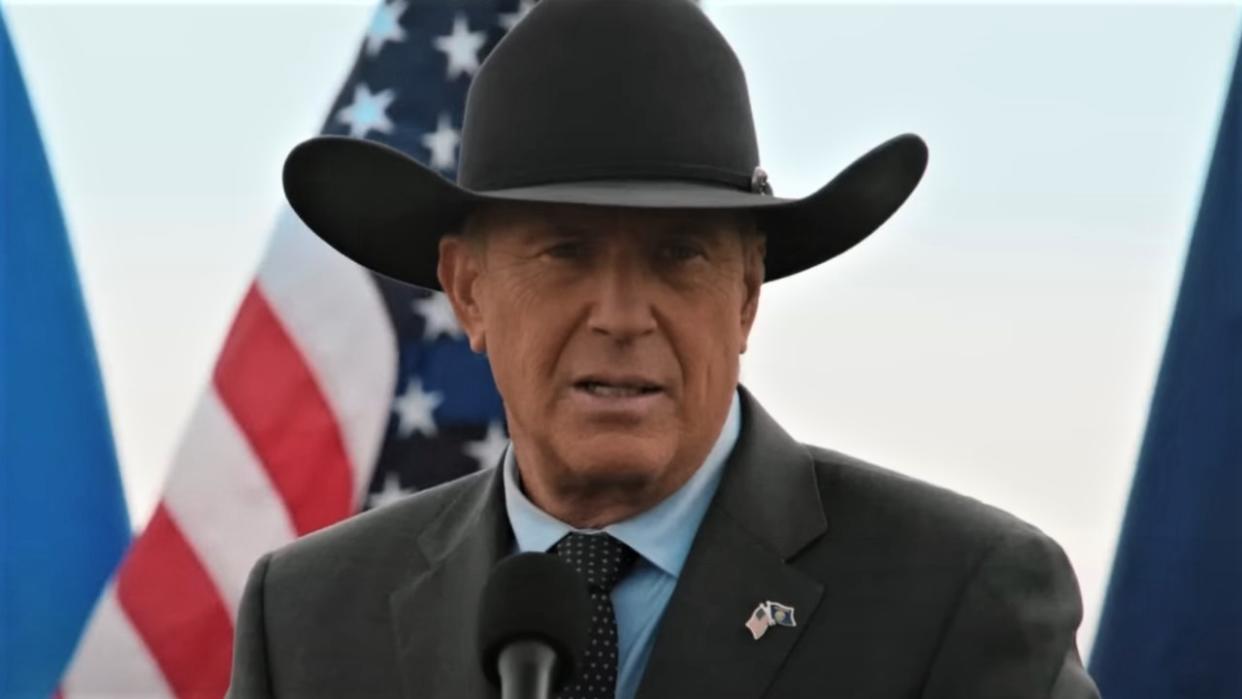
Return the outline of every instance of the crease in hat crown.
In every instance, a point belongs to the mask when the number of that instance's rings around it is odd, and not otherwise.
[[[461,187],[482,192],[570,181],[661,179],[694,181],[748,190],[759,156],[743,68],[728,43],[697,5],[687,0],[543,0],[500,41],[481,66],[467,94],[457,180]]]

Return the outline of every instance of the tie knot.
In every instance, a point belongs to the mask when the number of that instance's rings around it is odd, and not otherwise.
[[[608,592],[635,561],[637,556],[636,552],[628,546],[606,533],[590,534],[571,532],[559,541],[553,548],[553,553],[569,564],[583,576],[591,587]]]

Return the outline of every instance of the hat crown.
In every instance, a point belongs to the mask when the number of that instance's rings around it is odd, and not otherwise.
[[[457,180],[462,187],[482,192],[551,183],[598,179],[672,179],[698,181],[748,189],[759,158],[744,73],[730,46],[699,8],[689,0],[542,0],[494,49],[477,73],[467,96]]]

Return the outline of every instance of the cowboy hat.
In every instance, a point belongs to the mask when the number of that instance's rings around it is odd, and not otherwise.
[[[692,0],[543,0],[499,42],[478,71],[467,94],[456,183],[400,151],[372,141],[338,136],[315,137],[296,146],[286,158],[282,183],[291,206],[312,231],[349,258],[383,275],[435,290],[439,237],[457,230],[465,216],[481,203],[509,201],[652,208],[751,211],[766,238],[765,281],[786,277],[840,254],[877,229],[908,197],[925,171],[928,150],[919,136],[899,135],[858,158],[819,190],[801,199],[776,198],[761,167],[744,74],[730,46]]]

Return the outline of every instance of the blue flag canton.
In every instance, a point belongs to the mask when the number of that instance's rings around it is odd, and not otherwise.
[[[369,26],[357,60],[324,125],[324,134],[347,135],[377,141],[401,150],[450,178],[456,175],[458,145],[466,95],[470,82],[488,52],[535,4],[532,0],[455,1],[451,0],[389,0],[378,7]]]
[[[387,0],[375,10],[356,61],[323,126],[322,133],[369,139],[402,150],[451,180],[456,176],[461,125],[468,86],[487,53],[534,6],[534,0]],[[364,508],[379,506],[413,490],[421,489],[497,464],[507,442],[502,405],[485,359],[471,351],[445,296],[373,275],[386,303],[399,342],[399,368],[391,416]]]

